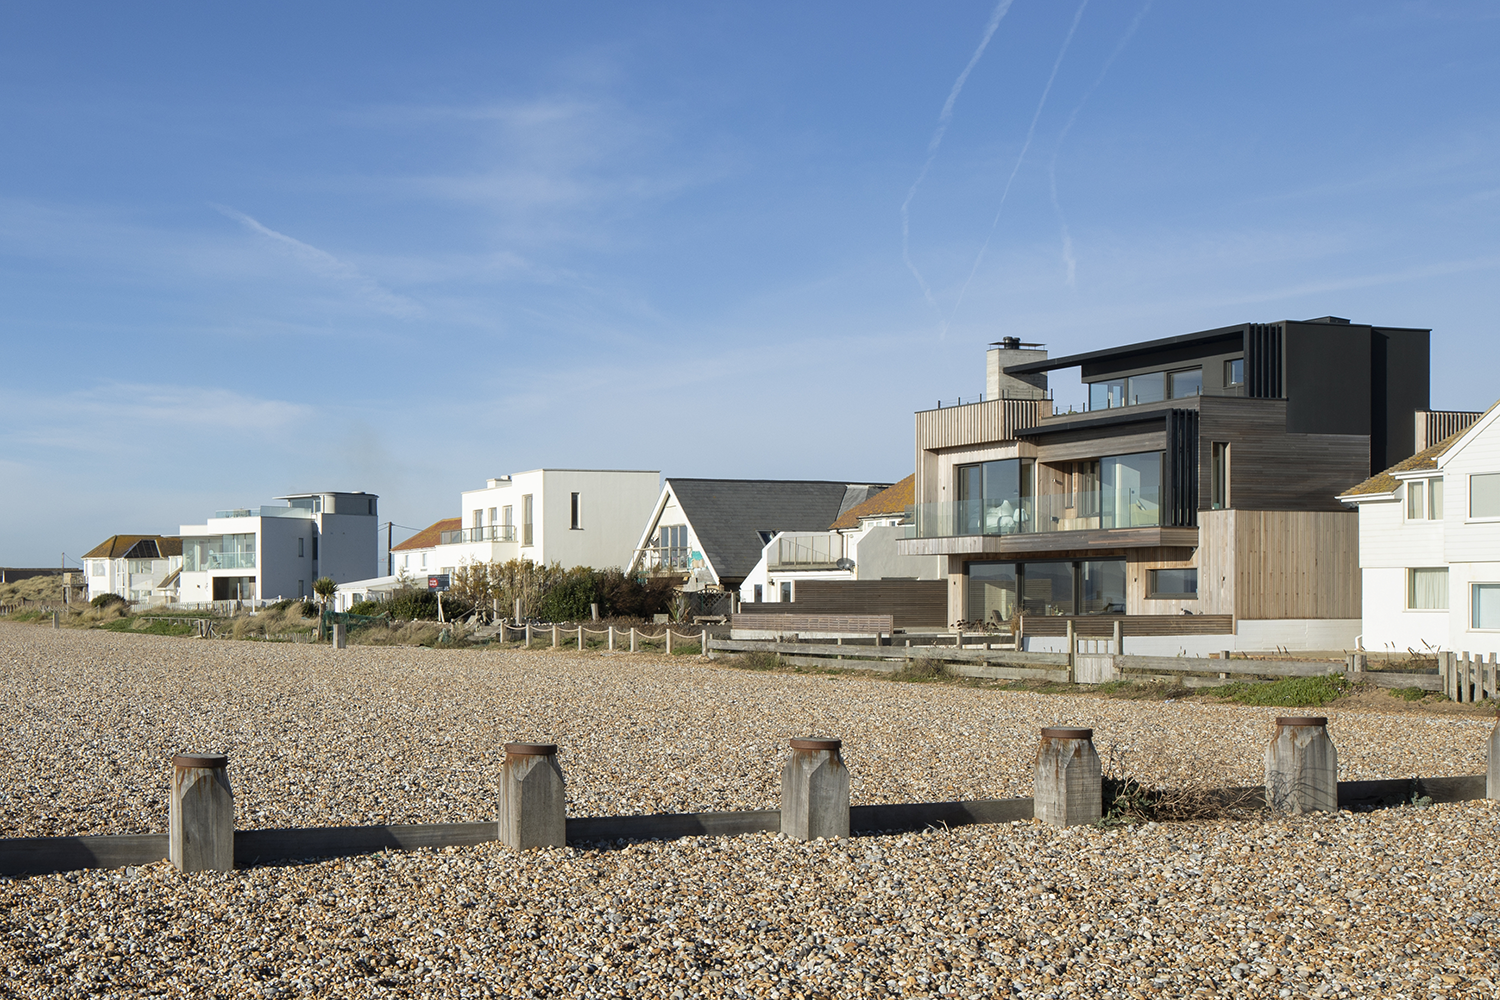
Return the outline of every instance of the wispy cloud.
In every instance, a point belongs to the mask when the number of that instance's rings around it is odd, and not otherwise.
[[[948,318],[942,325],[942,332],[944,336],[961,306],[966,293],[988,249],[1002,215],[1009,192],[1033,140],[1036,128],[1061,65],[1089,1],[1082,0],[1063,42],[1039,101],[1016,161],[1003,189],[999,205],[991,227],[978,253]]]
[[[1000,0],[992,12],[979,43],[969,61],[956,79],[940,112],[937,125],[929,142],[926,160],[903,201],[900,210],[903,260],[922,290],[925,299],[935,309],[939,308],[929,284],[916,266],[910,254],[909,223],[909,208],[920,186],[930,170],[951,120],[956,102],[970,74],[980,60],[999,24],[1009,10],[1013,0]]]
[[[1061,208],[1057,190],[1056,169],[1061,147],[1087,101],[1103,81],[1112,65],[1132,38],[1152,4],[1152,0],[1146,0],[1105,62],[1096,78],[1072,111],[1057,138],[1049,171],[1049,183],[1052,204],[1060,225],[1063,258],[1066,268],[1066,282],[1069,288],[1075,287],[1076,267],[1076,258],[1066,218]]]
[[[390,291],[355,266],[327,252],[281,232],[269,228],[250,215],[220,204],[210,204],[214,209],[258,235],[263,237],[311,272],[349,289],[380,311],[393,316],[409,318],[421,315],[424,309],[415,301]]]

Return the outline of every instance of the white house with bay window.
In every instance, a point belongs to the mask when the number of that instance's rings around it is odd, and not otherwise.
[[[1500,423],[1500,404],[1496,404],[1468,429],[1450,436],[1339,496],[1359,510],[1359,547],[1363,600],[1363,648],[1374,651],[1437,649],[1476,653],[1500,653]]]

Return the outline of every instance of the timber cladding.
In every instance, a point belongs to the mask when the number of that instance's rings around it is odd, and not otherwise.
[[[1073,622],[1076,636],[1083,638],[1107,638],[1112,636],[1115,623],[1120,622],[1123,636],[1157,636],[1224,635],[1233,634],[1235,630],[1232,616],[1226,615],[1150,615],[1022,616],[1022,635],[1045,637],[1065,636],[1068,620]]]
[[[1035,426],[1041,419],[1052,415],[1051,400],[1011,400],[1001,399],[915,413],[916,427],[916,444],[918,451],[939,449],[1012,440],[1016,429]]]
[[[1280,511],[1344,511],[1336,496],[1370,477],[1370,448],[1368,435],[1287,433],[1286,426],[1286,400],[1202,396],[1199,401],[1199,433],[1198,494],[1200,511],[1212,504],[1212,443],[1229,443],[1229,506],[1247,510]]]
[[[894,628],[946,628],[948,620],[947,580],[923,581],[908,580],[840,581],[796,580],[794,584],[794,601],[788,604],[782,602],[742,603],[740,613],[746,616],[758,613],[792,613],[800,615],[892,615]]]
[[[1228,510],[1200,512],[1198,596],[1203,612],[1235,615],[1235,619],[1352,619],[1361,617],[1361,575],[1358,563],[1358,513],[1349,512],[1293,511]]]

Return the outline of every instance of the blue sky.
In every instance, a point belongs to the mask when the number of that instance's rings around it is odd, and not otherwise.
[[[896,480],[912,471],[912,411],[982,390],[984,345],[1009,334],[1067,353],[1234,323],[1325,315],[1434,329],[1434,406],[1477,409],[1493,402],[1500,264],[1500,8],[1491,3],[1012,2],[995,3],[398,5],[8,4],[0,11],[0,395],[0,565],[52,564],[117,532],[172,531],[215,510],[305,489],[363,489],[381,494],[383,518],[415,527],[458,512],[458,492],[492,476],[541,466],[655,468],[669,475]],[[1059,400],[1081,400],[1075,372],[1060,375]]]

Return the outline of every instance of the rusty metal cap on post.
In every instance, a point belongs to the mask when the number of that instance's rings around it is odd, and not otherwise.
[[[227,768],[227,755],[221,754],[185,753],[172,756],[173,767],[190,768]]]
[[[1279,727],[1327,727],[1327,717],[1278,717],[1275,724]]]
[[[1057,727],[1049,727],[1041,729],[1041,739],[1065,739],[1092,740],[1093,730],[1089,728]]]
[[[793,750],[816,751],[837,751],[841,748],[842,742],[839,738],[807,737],[805,738],[794,738],[790,740],[790,746]]]
[[[507,755],[526,756],[548,756],[555,755],[558,748],[556,744],[531,743],[519,742],[508,742],[503,745]]]

